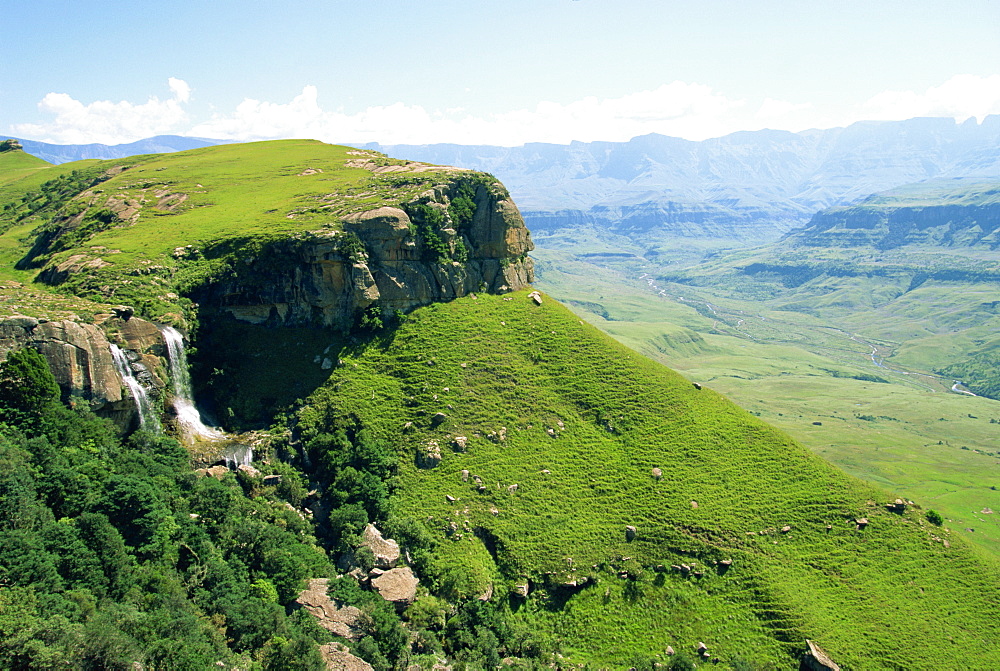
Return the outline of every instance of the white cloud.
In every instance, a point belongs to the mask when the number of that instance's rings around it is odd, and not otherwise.
[[[191,88],[185,81],[171,77],[167,83],[174,97],[162,101],[153,95],[144,103],[97,101],[85,104],[64,93],[49,93],[38,104],[39,112],[55,117],[51,122],[35,124],[29,123],[15,124],[11,127],[14,134],[57,143],[87,143],[98,142],[108,144],[124,143],[159,134],[178,131],[187,120],[187,115],[182,106],[190,97]]]
[[[900,120],[923,116],[942,117],[953,117],[960,121],[973,117],[980,121],[987,115],[1000,113],[1000,75],[982,76],[963,74],[953,77],[940,86],[928,88],[924,93],[887,90],[871,98],[861,106],[861,113],[865,119]]]
[[[704,85],[675,82],[650,91],[644,91],[612,99],[586,98],[566,104],[541,102],[532,109],[515,110],[477,117],[460,108],[433,110],[401,103],[385,106],[374,106],[354,114],[324,111],[319,105],[317,87],[307,85],[301,94],[285,105],[245,99],[232,114],[218,114],[190,130],[193,135],[231,139],[258,139],[282,137],[311,137],[328,141],[357,142],[376,141],[386,144],[450,142],[454,143],[515,145],[535,141],[566,143],[575,140],[626,140],[637,135],[653,132],[701,139],[719,134],[720,125],[726,132],[737,129],[727,124],[733,113],[744,105],[743,101],[729,99]]]
[[[166,132],[222,139],[249,140],[298,137],[313,138],[330,142],[378,142],[384,144],[417,144],[441,142],[516,146],[527,142],[620,141],[652,132],[695,140],[721,136],[734,131],[767,128],[798,131],[808,128],[828,128],[866,119],[904,119],[916,116],[977,117],[1000,113],[1000,76],[959,75],[924,92],[886,91],[863,103],[830,108],[766,97],[760,102],[729,97],[705,85],[678,81],[616,98],[587,97],[567,103],[544,101],[529,109],[511,110],[476,116],[464,108],[429,109],[404,103],[372,107],[350,114],[321,106],[319,88],[309,85],[289,102],[272,102],[246,98],[231,112],[215,110],[210,118],[191,124],[183,106],[190,101],[192,88],[183,80],[171,77],[167,83],[173,97],[163,101],[151,96],[145,103],[99,101],[85,104],[61,93],[49,93],[39,104],[40,111],[55,118],[49,123],[14,125],[14,134],[58,142],[125,142]]]
[[[175,97],[179,102],[184,103],[188,102],[190,98],[191,88],[185,81],[171,76],[168,80],[168,85],[171,91],[174,93]]]

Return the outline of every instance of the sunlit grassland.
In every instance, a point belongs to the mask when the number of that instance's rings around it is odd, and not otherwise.
[[[702,639],[724,660],[738,657],[790,667],[804,637],[816,638],[842,663],[859,668],[949,666],[956,646],[994,656],[997,565],[947,531],[928,525],[918,509],[896,516],[883,506],[900,492],[875,488],[851,478],[709,388],[698,389],[681,376],[619,344],[546,297],[538,307],[521,292],[507,297],[483,296],[420,308],[388,339],[343,357],[345,363],[311,399],[306,412],[355,415],[377,436],[398,446],[403,464],[393,515],[422,522],[439,541],[439,565],[430,579],[458,581],[473,596],[498,574],[500,595],[522,577],[550,586],[550,599],[541,591],[515,610],[540,630],[559,636],[571,660],[604,665],[628,665],[638,657],[662,654],[666,645],[690,651]],[[430,441],[436,441],[444,458],[436,468],[420,469],[415,462]],[[705,575],[686,579],[668,566],[694,562]],[[711,562],[732,558],[730,571],[721,573]],[[637,527],[636,540],[626,540],[625,525]],[[452,444],[456,435],[469,439],[463,451]],[[440,565],[467,568],[458,578]],[[867,517],[868,529],[856,530],[854,519]],[[559,584],[589,582],[588,586],[559,588]],[[650,475],[653,467],[662,468],[662,480]],[[475,547],[495,550],[495,560]],[[906,611],[905,619],[885,616]]]
[[[934,335],[935,331],[968,326],[973,305],[998,298],[988,285],[945,286],[931,282],[877,310],[860,311],[844,320],[849,333],[823,327],[827,322],[808,313],[769,310],[767,305],[703,293],[700,298],[747,312],[747,322],[733,329],[734,320],[717,319],[701,305],[655,294],[637,275],[558,258],[551,264],[570,273],[544,272],[538,284],[563,299],[584,318],[627,345],[716,390],[853,475],[891,489],[942,512],[956,533],[995,553],[1000,553],[1000,490],[1000,435],[1000,402],[948,392],[952,380],[918,375],[951,360],[955,353],[990,331],[990,315],[981,315],[968,329]],[[854,331],[894,339],[876,342],[884,356],[895,352],[882,369],[871,363],[870,346],[848,339]],[[882,383],[850,377],[868,375],[886,380]],[[772,318],[768,323],[755,318],[763,313]],[[544,259],[554,253],[544,249],[539,254]],[[770,341],[756,342],[753,335]]]

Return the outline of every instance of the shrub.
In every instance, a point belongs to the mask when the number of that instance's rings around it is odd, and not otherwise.
[[[941,526],[943,524],[944,520],[943,516],[935,510],[928,510],[926,513],[926,519],[931,523],[937,526]]]

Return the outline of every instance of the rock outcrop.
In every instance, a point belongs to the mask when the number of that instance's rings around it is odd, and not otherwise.
[[[400,549],[398,543],[392,539],[385,539],[374,525],[368,524],[363,531],[362,536],[362,546],[369,548],[371,550],[375,560],[375,567],[382,569],[390,569],[394,567],[400,558]]]
[[[166,384],[160,357],[165,351],[159,329],[152,323],[136,318],[125,320],[118,317],[111,317],[99,326],[70,320],[50,321],[22,316],[12,316],[0,321],[0,360],[5,359],[8,352],[26,347],[34,347],[44,356],[65,398],[77,398],[88,402],[92,410],[113,419],[125,427],[135,422],[135,405],[123,390],[124,384],[114,365],[108,333],[116,334],[117,340],[128,353],[134,373],[142,385],[155,396]]]
[[[341,643],[334,642],[322,645],[319,649],[328,671],[373,671],[373,667],[362,659],[352,654],[347,647]]]
[[[314,325],[350,328],[363,310],[377,304],[384,315],[485,290],[498,293],[520,289],[533,281],[533,262],[526,254],[534,248],[517,207],[508,197],[482,183],[475,184],[473,215],[463,224],[452,221],[448,206],[457,193],[460,177],[455,182],[434,187],[408,206],[413,212],[437,211],[443,222],[432,232],[439,250],[446,249],[451,256],[435,254],[426,239],[426,233],[404,208],[384,207],[347,216],[342,231],[326,231],[275,241],[259,253],[242,258],[229,278],[215,280],[194,293],[203,310],[231,316],[245,322],[272,325]]]
[[[358,624],[363,614],[358,608],[346,605],[342,606],[329,597],[327,589],[330,579],[310,579],[307,588],[298,595],[296,603],[316,617],[320,626],[338,636],[350,639],[361,638],[361,629]]]

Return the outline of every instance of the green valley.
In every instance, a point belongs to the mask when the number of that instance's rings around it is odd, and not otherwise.
[[[539,283],[596,325],[632,347],[716,389],[853,474],[938,506],[965,537],[995,552],[1000,550],[1000,525],[990,511],[1000,503],[996,489],[1000,466],[996,441],[1000,410],[996,401],[966,392],[989,393],[996,328],[997,259],[988,235],[994,220],[995,184],[958,182],[911,186],[868,199],[854,208],[837,208],[816,218],[819,223],[763,248],[710,249],[703,240],[679,241],[671,259],[659,252],[643,255],[641,245],[612,236],[601,237],[609,251],[629,250],[629,257],[589,257],[593,242],[576,250],[564,241],[573,233],[565,230],[552,242],[539,238]],[[905,227],[921,216],[925,222],[905,235],[918,241],[873,247],[869,238],[858,244],[844,242],[870,231],[859,222],[885,222],[887,212]],[[962,243],[935,244],[926,237],[949,230],[958,239],[962,230],[972,231]],[[954,215],[956,203],[972,207]],[[840,244],[826,244],[839,234]]]

